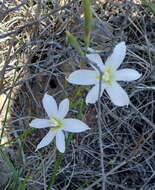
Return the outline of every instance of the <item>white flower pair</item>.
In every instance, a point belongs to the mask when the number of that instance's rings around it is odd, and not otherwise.
[[[136,71],[132,69],[126,68],[128,69],[123,69],[117,70],[123,61],[125,57],[126,53],[126,46],[124,42],[120,42],[114,49],[113,53],[109,56],[104,65],[101,58],[98,54],[87,54],[86,56],[90,62],[90,63],[94,70],[78,70],[71,73],[67,80],[69,82],[73,84],[82,85],[95,85],[89,92],[86,97],[86,103],[94,103],[98,100],[99,90],[99,85],[100,73],[97,66],[103,73],[101,84],[101,91],[100,96],[102,96],[104,90],[106,90],[113,103],[118,106],[123,106],[129,104],[129,99],[127,93],[123,89],[116,81],[130,81],[137,80],[141,75]],[[67,114],[69,110],[69,100],[65,99],[61,102],[58,109],[56,102],[52,96],[45,94],[43,98],[43,106],[47,113],[50,119],[34,119],[30,124],[31,127],[38,128],[43,128],[50,127],[50,129],[46,136],[40,142],[37,147],[37,150],[47,145],[52,141],[55,136],[56,138],[56,145],[59,151],[63,153],[65,150],[65,137],[63,131],[77,133],[85,131],[90,128],[81,121],[76,119],[71,118],[67,119],[64,118]],[[96,63],[97,67],[94,66]]]

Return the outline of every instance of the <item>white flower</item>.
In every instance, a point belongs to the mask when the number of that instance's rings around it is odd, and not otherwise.
[[[104,90],[106,90],[111,99],[111,100],[115,105],[120,106],[128,105],[129,103],[129,98],[127,94],[124,90],[117,82],[118,81],[132,81],[136,80],[141,77],[141,74],[140,74],[135,70],[127,68],[128,69],[123,69],[117,70],[123,61],[125,57],[126,53],[126,47],[125,42],[120,42],[120,43],[116,45],[114,49],[112,54],[108,57],[104,65],[101,58],[98,54],[87,54],[86,57],[92,62],[91,66],[95,69],[93,70],[78,70],[71,73],[67,80],[69,82],[73,84],[82,85],[94,85],[92,89],[89,92],[86,97],[86,103],[94,103],[98,100],[99,90],[99,80],[100,76],[99,72],[95,66],[92,64],[95,63],[98,67],[102,72],[103,72],[100,97],[101,96],[102,96]]]
[[[64,99],[64,100],[60,102],[59,107],[58,109],[57,104],[54,98],[46,93],[45,94],[43,98],[43,106],[48,115],[49,119],[35,119],[31,121],[30,126],[34,128],[43,128],[50,127],[50,129],[48,133],[46,135],[41,141],[38,145],[36,150],[48,145],[54,138],[55,136],[56,138],[56,146],[58,150],[62,153],[64,153],[65,149],[65,136],[63,132],[64,131],[76,133],[82,132],[87,130],[89,127],[81,121],[76,119],[70,118],[64,118],[67,114],[69,110],[69,101],[68,99]]]

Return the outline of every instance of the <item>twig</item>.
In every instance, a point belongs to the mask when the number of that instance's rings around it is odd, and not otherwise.
[[[99,129],[99,141],[100,149],[101,157],[100,161],[102,170],[102,190],[105,190],[105,185],[106,177],[104,167],[104,161],[103,163],[104,157],[103,147],[102,136],[102,132],[101,117],[101,104],[100,100],[101,90],[102,79],[103,73],[97,65],[97,64],[91,61],[91,63],[98,71],[100,75],[99,82],[99,86],[98,101],[98,105],[97,103],[98,109],[98,117],[97,121]]]
[[[10,62],[10,56],[14,41],[15,40],[11,40],[8,51],[5,62],[3,68],[0,72],[0,88],[1,90],[3,86],[4,74],[5,76],[5,71]]]
[[[100,100],[101,88],[102,78],[103,74],[100,70],[99,86],[98,102],[98,121],[97,119],[99,130],[99,140],[100,148],[101,158],[100,163],[101,161],[102,175],[102,190],[105,190],[105,179],[106,179],[104,167],[104,161],[103,163],[104,157],[103,147],[102,136],[102,132],[101,117],[101,104]]]
[[[18,9],[22,6],[26,4],[27,2],[27,0],[23,0],[20,4],[16,5],[16,6],[6,10],[7,13],[15,11]]]
[[[155,129],[155,124],[154,124],[146,117],[137,109],[134,105],[130,102],[131,107],[138,113],[139,113],[142,119],[150,126],[154,129]]]
[[[51,15],[56,13],[57,12],[61,10],[63,10],[67,8],[69,8],[69,6],[73,3],[75,2],[73,1],[69,3],[68,4],[63,6],[51,11],[48,13],[44,15],[38,19],[35,20],[31,22],[25,24],[21,26],[20,26],[14,30],[0,34],[0,39],[4,38],[10,35],[15,34],[19,32],[25,28],[28,27],[30,27],[35,24],[38,24],[43,20]]]

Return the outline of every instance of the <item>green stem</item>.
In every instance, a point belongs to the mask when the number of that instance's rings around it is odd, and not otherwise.
[[[47,190],[51,190],[51,188],[55,182],[56,178],[56,175],[59,168],[61,164],[63,158],[63,154],[61,153],[57,150],[56,151],[56,161],[53,168],[52,174],[50,178]],[[74,134],[72,133],[70,134],[69,135],[66,142],[66,146],[68,146],[70,143]]]
[[[83,4],[84,14],[84,36],[85,48],[88,48],[89,47],[90,35],[92,27],[92,12],[91,7],[90,0],[82,0]]]
[[[51,190],[51,188],[55,182],[57,172],[60,166],[62,159],[63,158],[62,153],[61,153],[58,151],[56,151],[56,161],[53,168],[52,174],[50,178],[47,190]]]
[[[55,182],[56,178],[56,175],[61,164],[63,158],[63,154],[61,153],[57,150],[56,153],[56,160],[52,171],[52,175],[50,177],[48,186],[47,190],[51,190],[51,188]],[[74,102],[74,106],[80,106],[78,108],[79,112],[78,113],[77,118],[80,119],[82,115],[84,106],[84,102],[83,100],[79,100],[78,104],[76,105],[75,104]],[[74,135],[74,133],[70,133],[68,136],[67,140],[66,141],[66,147],[70,144]],[[78,96],[76,93],[76,97]]]
[[[3,123],[2,128],[2,130],[0,136],[0,146],[1,144],[4,133],[5,127],[7,120],[8,115],[10,107],[11,97],[13,89],[12,87],[9,92],[8,97],[9,99],[7,104],[6,111]],[[15,84],[16,72],[15,70],[13,77],[13,81],[12,86]]]
[[[85,55],[81,48],[79,43],[77,39],[68,31],[66,31],[66,39],[68,43],[69,41],[69,43],[79,54],[79,55],[83,57]]]

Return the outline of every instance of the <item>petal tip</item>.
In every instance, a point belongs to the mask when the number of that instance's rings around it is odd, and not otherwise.
[[[122,41],[117,44],[117,45],[126,47],[125,41]]]
[[[86,101],[85,99],[86,105],[90,104],[94,104],[98,101],[94,98],[92,98],[88,96],[89,95],[91,94],[89,92],[88,95],[86,97]]]
[[[125,41],[123,41],[119,42],[116,46],[118,48],[124,49],[126,52],[126,46]]]
[[[55,98],[47,93],[49,92],[45,92],[45,95],[44,93],[43,99],[45,99],[49,97]]]
[[[66,79],[69,83],[70,74],[67,78],[66,76]]]
[[[85,103],[86,101],[86,105],[93,104],[88,100],[86,98]]]
[[[70,99],[66,98],[63,100],[68,104],[69,104],[69,100]]]
[[[137,79],[141,78],[142,74],[140,73],[138,73],[137,78]]]
[[[125,41],[121,41],[120,44],[125,45]]]
[[[87,106],[89,103],[86,99],[85,101]]]
[[[65,152],[65,148],[64,150],[59,150],[59,149],[57,150],[61,153],[64,153]]]
[[[90,130],[91,128],[87,126],[86,125],[86,130]]]
[[[118,104],[117,106],[115,103],[116,106],[121,107],[125,106],[129,106],[130,101],[129,98],[126,102],[122,102],[122,104]]]
[[[32,124],[30,123],[29,122],[29,126],[33,128]]]
[[[95,104],[97,101],[98,100],[94,101],[86,100],[85,103],[86,101],[86,105],[91,104]]]
[[[49,95],[48,95],[46,91],[45,93],[42,100],[43,102],[47,100],[45,99],[47,99]]]
[[[32,120],[29,124],[30,127],[35,128],[34,124],[34,120],[36,119]]]
[[[45,98],[46,98],[48,95],[49,97],[48,92],[45,92],[44,96],[42,97]]]
[[[36,152],[40,149],[37,145],[37,149],[36,147],[35,152]]]
[[[67,79],[66,77],[67,82],[71,83],[72,84],[76,84],[75,79],[73,81],[73,76],[75,71],[71,73],[68,77]]]

